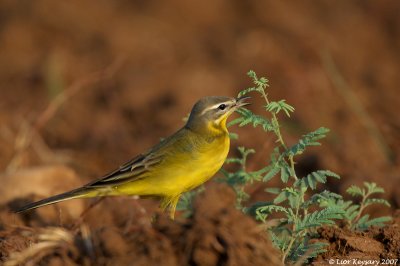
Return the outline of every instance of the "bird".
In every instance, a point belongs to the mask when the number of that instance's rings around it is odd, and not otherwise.
[[[169,212],[169,218],[174,219],[177,204],[182,194],[195,188],[206,182],[216,174],[222,166],[227,157],[230,146],[230,140],[226,122],[229,116],[240,108],[248,104],[245,100],[250,97],[241,97],[237,98],[222,96],[209,96],[200,99],[193,106],[188,119],[183,127],[170,136],[162,140],[157,144],[143,153],[138,155],[115,170],[94,181],[73,190],[34,202],[28,204],[13,211],[18,213],[71,199],[126,195],[133,196],[155,197],[160,198],[160,209]]]

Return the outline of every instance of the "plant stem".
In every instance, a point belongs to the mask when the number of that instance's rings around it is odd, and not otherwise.
[[[282,137],[282,135],[280,131],[279,124],[278,120],[275,113],[271,112],[273,117],[272,122],[273,120],[273,125],[277,126],[276,127],[274,131],[276,135],[278,137],[278,141],[286,150],[287,148],[287,147]],[[271,103],[270,102],[264,90],[261,90],[263,98],[264,98],[267,104],[267,105]]]
[[[292,174],[296,181],[297,180],[298,180],[295,170],[294,166],[295,164],[293,157],[294,156],[289,156],[290,165],[292,170]]]
[[[360,207],[358,215],[354,218],[352,225],[353,226],[357,223],[361,216],[363,211],[365,208],[365,201],[371,194],[367,192],[366,193],[365,195],[364,195],[360,204]]]
[[[302,190],[300,190],[300,196],[296,206],[295,216],[293,218],[294,221],[293,222],[292,232],[296,232],[296,223],[298,222],[299,218],[299,214],[300,206],[304,201],[304,194]],[[303,229],[302,231],[297,233],[293,235],[283,255],[282,260],[283,265],[290,250],[297,238],[300,233],[304,231]]]
[[[287,146],[284,141],[282,135],[280,131],[280,127],[279,122],[275,113],[274,112],[270,112],[272,113],[272,123],[274,127],[274,132],[278,139],[278,141],[285,150],[287,150]],[[290,167],[291,167],[293,177],[294,177],[296,181],[298,179],[296,174],[294,166],[295,164],[293,157],[294,156],[289,156]],[[265,100],[267,104],[267,105],[271,103],[270,102],[264,90],[261,90],[262,95]]]
[[[285,261],[290,250],[293,244],[296,239],[296,236],[293,236],[290,241],[287,248],[284,253],[282,257],[282,264],[285,264]]]
[[[243,184],[239,184],[239,188],[241,192],[239,195],[241,195],[237,200],[238,207],[240,208],[244,207],[242,205],[243,197],[244,189],[246,185],[246,183],[241,183]],[[243,152],[242,157],[241,167],[244,172],[246,172],[246,166],[247,154]]]

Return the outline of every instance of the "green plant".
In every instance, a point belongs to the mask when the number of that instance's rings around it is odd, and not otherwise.
[[[386,216],[370,219],[369,214],[362,215],[365,208],[373,204],[382,204],[390,207],[389,202],[383,199],[375,198],[370,198],[371,194],[384,193],[383,188],[379,187],[374,183],[363,182],[366,189],[353,185],[348,188],[346,192],[350,195],[354,197],[361,197],[361,202],[357,204],[350,200],[348,201],[343,200],[342,196],[337,194],[326,191],[323,193],[312,196],[314,201],[322,206],[336,206],[344,210],[343,219],[348,227],[353,230],[365,230],[372,226],[383,226],[385,222],[391,221],[391,217]],[[325,197],[329,193],[332,195],[329,197]]]
[[[286,263],[311,258],[324,251],[325,244],[309,240],[315,237],[317,228],[324,225],[335,225],[335,220],[345,219],[352,229],[364,229],[371,225],[379,225],[388,220],[388,217],[382,217],[369,220],[369,215],[361,216],[363,209],[373,203],[381,203],[388,205],[386,201],[379,199],[368,199],[371,194],[384,191],[373,184],[366,183],[367,191],[354,186],[349,189],[349,193],[356,196],[360,195],[364,198],[359,206],[351,201],[344,201],[340,195],[327,191],[319,193],[314,192],[319,183],[326,183],[328,177],[340,179],[339,175],[327,170],[319,170],[302,177],[298,177],[295,167],[295,158],[303,153],[307,147],[321,145],[319,141],[327,135],[329,129],[322,127],[302,136],[298,142],[291,146],[287,145],[281,132],[281,125],[277,115],[283,112],[288,118],[295,109],[284,100],[271,101],[266,91],[269,86],[266,77],[258,78],[252,70],[248,74],[255,86],[241,91],[238,96],[243,96],[251,92],[258,92],[265,101],[264,109],[269,114],[269,118],[254,113],[249,110],[243,108],[238,111],[240,117],[232,121],[229,126],[236,124],[240,126],[251,125],[255,127],[261,127],[264,131],[275,135],[277,144],[270,156],[270,164],[256,171],[247,172],[245,166],[247,155],[256,151],[240,147],[241,158],[229,158],[228,163],[235,162],[241,164],[241,169],[232,173],[224,171],[226,182],[232,186],[237,192],[238,206],[242,207],[243,201],[248,198],[244,188],[251,182],[261,180],[266,182],[278,174],[285,188],[269,188],[265,191],[276,195],[272,202],[259,202],[245,210],[264,223],[268,223],[267,219],[273,213],[278,213],[277,224],[268,228],[273,242],[282,251],[282,262]],[[306,195],[309,191],[314,191],[313,195]]]
[[[227,183],[232,186],[236,193],[237,206],[239,209],[243,209],[243,202],[247,200],[249,196],[245,191],[245,187],[255,181],[259,181],[262,179],[263,175],[267,170],[266,167],[256,171],[249,172],[246,168],[247,157],[251,154],[255,153],[255,149],[247,149],[244,147],[237,147],[240,154],[240,158],[229,158],[224,162],[227,164],[237,164],[241,167],[237,171],[231,172],[224,170],[226,169],[221,169],[224,176],[224,178],[219,180]]]
[[[340,178],[335,173],[325,170],[316,171],[302,178],[298,177],[295,170],[295,158],[304,152],[307,147],[320,145],[319,140],[326,136],[329,130],[322,127],[305,135],[294,145],[289,147],[285,142],[281,130],[281,126],[278,119],[278,114],[282,112],[289,117],[294,110],[293,106],[287,104],[285,100],[271,101],[265,91],[269,87],[267,78],[258,78],[254,71],[247,73],[252,79],[255,86],[240,92],[238,96],[242,96],[250,92],[258,92],[266,102],[264,108],[270,118],[254,114],[245,108],[239,111],[241,116],[230,123],[230,125],[237,124],[241,127],[251,123],[254,127],[261,126],[264,131],[274,133],[277,139],[277,144],[270,157],[270,164],[258,171],[264,174],[262,179],[264,183],[280,173],[281,180],[286,187],[282,189],[274,188],[267,191],[276,194],[275,200],[268,202],[258,203],[246,210],[254,214],[257,219],[265,223],[270,215],[275,211],[281,215],[276,226],[271,226],[269,230],[273,242],[282,252],[282,262],[296,261],[303,256],[312,257],[323,251],[324,244],[310,242],[318,226],[335,224],[334,219],[341,219],[344,211],[338,207],[334,206],[321,207],[317,209],[310,201],[306,200],[306,194],[307,190],[316,188],[317,183],[325,183],[328,177]],[[292,186],[287,184],[292,177]]]
[[[236,164],[240,167],[234,171],[221,170],[225,178],[219,179],[230,185],[235,190],[237,197],[237,207],[242,210],[252,215],[258,220],[265,224],[273,242],[277,248],[282,251],[282,263],[292,263],[309,259],[325,251],[326,244],[315,241],[318,227],[323,226],[335,226],[337,220],[344,220],[351,229],[363,230],[372,225],[382,225],[391,218],[381,217],[370,220],[368,214],[361,216],[365,208],[374,203],[389,205],[387,201],[369,197],[375,193],[382,193],[383,189],[378,187],[373,183],[365,183],[366,190],[355,186],[350,187],[347,192],[353,196],[362,196],[361,204],[356,204],[351,201],[345,201],[341,195],[329,191],[315,192],[319,183],[326,183],[328,178],[341,178],[335,173],[328,170],[321,170],[315,171],[303,177],[299,177],[296,172],[295,159],[302,154],[308,147],[321,145],[319,141],[327,135],[329,129],[322,127],[302,136],[297,143],[291,146],[287,145],[281,132],[281,125],[277,116],[284,113],[288,118],[295,109],[284,100],[271,101],[267,95],[268,81],[265,77],[258,78],[254,71],[247,73],[254,83],[253,87],[241,91],[238,95],[240,97],[252,92],[259,93],[265,102],[264,109],[268,117],[254,113],[248,109],[242,108],[237,111],[241,116],[230,122],[228,126],[238,125],[240,127],[251,125],[255,127],[260,127],[269,134],[273,133],[276,138],[276,146],[270,155],[269,164],[255,171],[248,171],[246,165],[248,157],[256,151],[242,147],[238,148],[240,156],[236,158],[228,158],[225,164]],[[245,203],[249,196],[246,192],[246,186],[254,182],[266,182],[279,174],[284,188],[267,188],[266,192],[274,194],[275,198],[269,202],[260,202],[246,208]],[[270,225],[273,217],[277,217],[272,225]]]

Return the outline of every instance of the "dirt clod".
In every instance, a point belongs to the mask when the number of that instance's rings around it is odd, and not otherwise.
[[[400,255],[400,234],[399,225],[395,221],[391,224],[381,228],[373,227],[364,232],[351,231],[347,229],[328,227],[319,228],[320,240],[329,244],[327,252],[319,256],[314,262],[314,264],[318,265],[327,261],[325,260],[334,258],[342,260],[363,259],[377,260],[384,259],[397,259]]]

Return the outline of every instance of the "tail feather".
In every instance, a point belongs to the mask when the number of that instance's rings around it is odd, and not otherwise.
[[[85,197],[88,193],[90,189],[86,187],[82,187],[77,189],[60,194],[47,198],[34,202],[28,204],[17,209],[13,210],[13,212],[18,213],[20,213],[29,210],[35,209],[44,206],[60,202],[71,199],[81,198]]]

